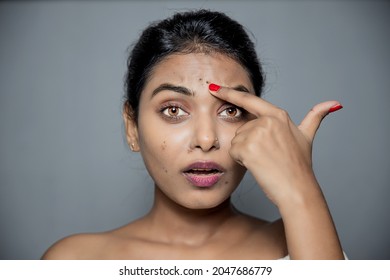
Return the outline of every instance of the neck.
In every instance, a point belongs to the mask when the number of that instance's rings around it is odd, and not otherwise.
[[[155,193],[154,204],[148,216],[151,227],[151,232],[156,240],[161,242],[199,246],[211,240],[213,236],[217,236],[221,231],[222,226],[235,216],[237,212],[230,202],[230,198],[214,208],[208,209],[189,209],[182,206],[173,201],[160,191],[158,187],[155,187]]]

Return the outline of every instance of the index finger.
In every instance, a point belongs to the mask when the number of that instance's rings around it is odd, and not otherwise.
[[[218,85],[214,84],[209,84],[209,90],[212,95],[244,109],[257,117],[264,115],[271,115],[275,113],[278,108],[272,104],[262,99],[255,95],[250,93],[246,93],[230,88],[226,87],[222,87]]]

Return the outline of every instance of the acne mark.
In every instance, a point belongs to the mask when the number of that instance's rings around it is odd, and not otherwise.
[[[201,78],[199,78],[199,82],[200,82],[204,79]]]
[[[167,170],[166,166],[162,165],[161,167],[164,173],[168,173],[168,168]]]
[[[210,82],[206,80],[206,84],[209,84]]]
[[[161,144],[161,149],[164,150],[166,149],[166,141],[163,141],[162,146]]]
[[[230,182],[227,181],[225,181],[224,184],[226,185]]]

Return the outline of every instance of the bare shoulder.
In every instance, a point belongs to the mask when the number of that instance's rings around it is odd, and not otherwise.
[[[60,240],[55,243],[46,251],[42,257],[43,260],[68,260],[91,259],[96,259],[97,254],[99,250],[107,240],[106,234],[102,233],[98,233],[94,234],[78,234],[69,236]]]
[[[252,247],[256,251],[257,255],[260,251],[262,253],[261,258],[272,259],[277,259],[285,257],[288,253],[285,233],[283,221],[280,219],[270,222],[251,217],[251,222],[253,226],[250,237],[248,239]]]
[[[284,225],[282,219],[279,219],[272,222],[268,222],[266,226],[268,231],[272,234],[270,235],[283,239],[285,239],[285,234]]]
[[[282,219],[278,219],[278,220],[268,223],[266,227],[267,237],[270,247],[273,251],[276,254],[272,257],[278,259],[283,258],[288,255],[288,251],[285,233],[284,226]]]
[[[140,223],[138,220],[120,228],[105,232],[95,233],[89,233],[77,234],[69,236],[60,240],[54,244],[46,251],[42,257],[45,260],[53,259],[62,260],[92,260],[107,259],[132,258],[134,251],[138,251],[139,236],[142,236],[138,229]]]
[[[285,234],[284,225],[282,219],[278,219],[272,222],[260,219],[256,217],[246,215],[246,219],[248,219],[249,223],[253,225],[253,227],[254,231],[259,233],[260,232],[264,233],[265,235],[281,241],[282,243],[285,239]]]

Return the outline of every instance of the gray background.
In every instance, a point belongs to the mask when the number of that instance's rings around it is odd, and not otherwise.
[[[332,212],[344,249],[351,259],[390,259],[389,182],[390,178],[388,145],[390,133],[389,119],[390,3],[381,1],[115,1],[59,1],[25,2],[0,2],[0,259],[37,259],[56,240],[73,233],[103,231],[120,226],[145,213],[151,205],[153,188],[139,156],[130,152],[124,140],[121,107],[127,48],[137,37],[142,29],[150,22],[190,8],[208,8],[223,11],[239,21],[251,31],[268,76],[265,98],[288,111],[294,121],[299,122],[310,108],[318,102],[335,99],[341,101],[345,109],[326,117],[317,136],[314,149],[315,169]],[[270,204],[248,174],[233,197],[239,208],[254,215],[272,220],[279,217],[278,210]]]

